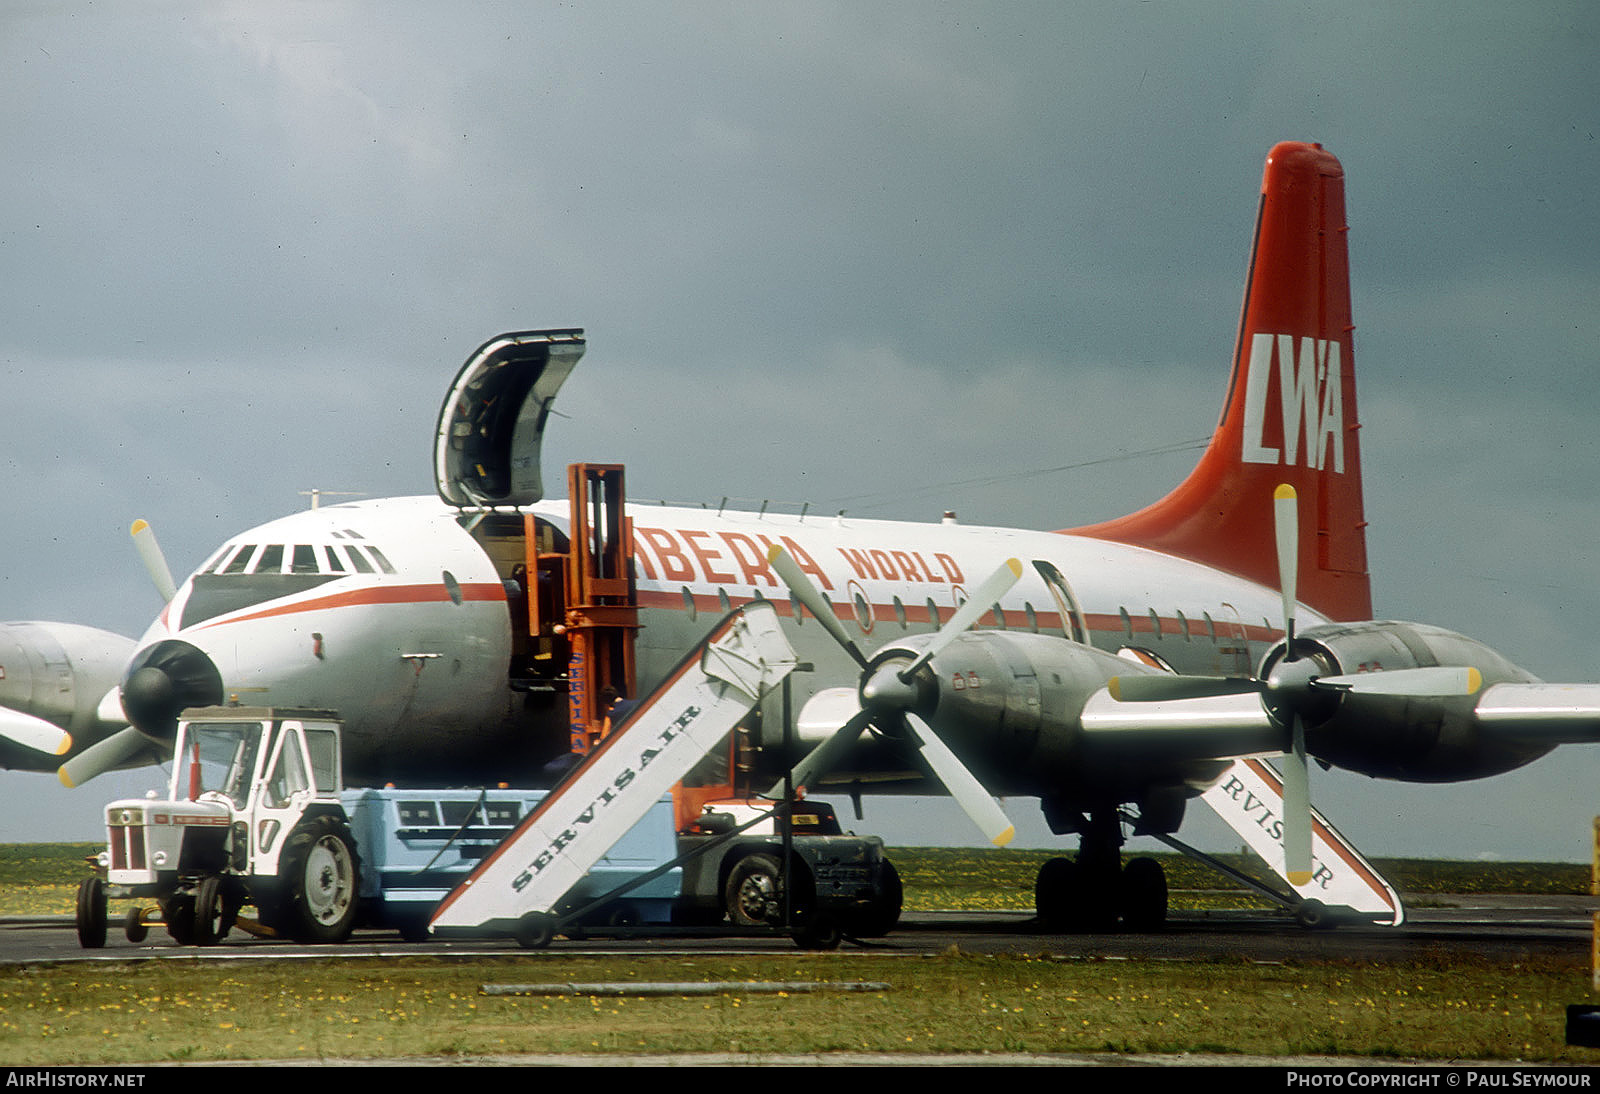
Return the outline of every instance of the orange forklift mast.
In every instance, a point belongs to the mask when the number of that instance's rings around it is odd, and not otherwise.
[[[531,514],[527,519],[528,568],[537,578],[528,598],[529,635],[552,637],[551,654],[565,652],[570,753],[586,756],[607,733],[607,688],[638,701],[634,640],[640,627],[632,563],[633,551],[632,522],[626,516],[625,475],[623,465],[579,463],[568,466],[570,525],[566,551],[536,535]],[[683,831],[698,817],[704,802],[734,796],[737,769],[747,766],[748,735],[741,730],[710,755],[674,789],[678,827]]]
[[[607,713],[602,696],[608,687],[633,699],[635,682],[634,637],[639,626],[636,593],[630,570],[633,549],[632,526],[625,513],[625,477],[622,465],[577,463],[569,466],[570,546],[565,565],[565,630],[569,645],[569,699],[570,752],[584,755],[602,739]]]

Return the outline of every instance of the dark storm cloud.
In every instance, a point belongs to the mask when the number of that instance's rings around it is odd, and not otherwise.
[[[172,2],[125,14],[46,2],[0,12],[0,210],[0,387],[5,393],[9,517],[0,533],[0,616],[69,619],[137,633],[156,604],[126,546],[129,520],[149,517],[181,570],[233,532],[297,507],[309,487],[385,495],[429,490],[427,445],[442,387],[467,353],[497,330],[581,324],[592,348],[564,392],[545,458],[625,460],[635,496],[716,503],[723,495],[922,520],[952,506],[970,521],[1060,527],[1106,518],[1152,501],[1184,475],[1193,453],[1138,456],[1208,434],[1223,396],[1264,154],[1279,139],[1322,140],[1347,168],[1371,553],[1379,611],[1472,631],[1550,678],[1593,679],[1594,391],[1600,268],[1595,17],[1585,5],[1432,4],[1327,10],[1237,5],[226,4]],[[1580,751],[1517,777],[1573,804],[1565,817],[1487,832],[1479,822],[1434,825],[1425,838],[1464,853],[1555,842],[1588,805],[1579,784],[1596,760]],[[1471,810],[1480,788],[1425,791],[1431,814]],[[1356,812],[1387,822],[1387,803],[1423,800],[1383,785]],[[1361,834],[1394,849],[1423,837],[1384,822]]]

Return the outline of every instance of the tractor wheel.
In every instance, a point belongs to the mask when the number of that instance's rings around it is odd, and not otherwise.
[[[170,936],[180,945],[189,945],[194,943],[195,935],[195,903],[193,893],[176,893],[166,898],[162,905],[162,917]]]
[[[107,902],[103,879],[92,875],[81,882],[77,892],[76,909],[76,928],[80,946],[87,949],[103,949],[107,938]]]
[[[359,860],[352,837],[344,823],[325,815],[302,822],[288,838],[279,861],[279,887],[281,902],[277,919],[290,937],[302,942],[322,944],[341,942],[352,933],[359,907]]]
[[[129,943],[138,944],[143,943],[148,935],[148,925],[144,919],[144,909],[136,906],[128,909],[124,919],[124,931]]]
[[[194,917],[194,942],[200,946],[210,946],[222,940],[227,934],[231,924],[225,911],[222,880],[215,876],[208,876],[201,881],[196,891]]]

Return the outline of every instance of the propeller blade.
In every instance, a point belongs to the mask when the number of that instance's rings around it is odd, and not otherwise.
[[[782,546],[773,544],[768,553],[768,562],[791,592],[832,636],[852,657],[859,667],[866,668],[866,659],[844,628],[830,604]]]
[[[810,786],[810,780],[832,769],[855,742],[872,720],[872,713],[862,710],[804,757],[793,769],[791,779],[794,787]],[[784,786],[781,780],[769,790],[767,796],[773,798],[782,797]]]
[[[58,769],[58,777],[64,786],[74,789],[97,776],[126,764],[151,746],[151,741],[136,729],[128,727],[102,740],[69,760]]]
[[[138,519],[131,526],[130,533],[146,570],[164,601],[169,602],[175,597],[177,589],[169,568],[151,527],[144,519]]]
[[[1291,749],[1284,755],[1283,794],[1285,872],[1290,884],[1297,886],[1308,884],[1312,877],[1312,838],[1309,781],[1303,720],[1296,714],[1293,719]]]
[[[72,748],[71,736],[56,725],[38,717],[6,708],[0,707],[0,735],[20,746],[50,755],[63,755]]]
[[[926,723],[907,711],[904,715],[910,734],[920,747],[923,756],[936,776],[989,841],[996,846],[1003,847],[1015,837],[1014,827],[991,795]]]
[[[1482,674],[1476,668],[1439,666],[1420,668],[1369,672],[1319,678],[1312,682],[1314,687],[1354,694],[1421,698],[1467,696],[1475,695],[1483,686]]]
[[[1218,677],[1163,674],[1113,676],[1107,683],[1107,689],[1112,698],[1120,702],[1159,702],[1258,693],[1262,690],[1260,682],[1249,677]]]
[[[955,612],[913,662],[899,673],[901,679],[908,679],[977,621],[986,612],[1021,578],[1022,565],[1018,559],[1010,558],[973,590],[968,600]]]
[[[1293,647],[1298,561],[1298,516],[1296,491],[1289,484],[1281,484],[1274,490],[1274,515],[1279,579],[1287,644],[1285,658],[1291,661],[1295,658]]]

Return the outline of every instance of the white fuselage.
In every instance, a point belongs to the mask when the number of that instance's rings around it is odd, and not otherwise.
[[[525,765],[532,735],[563,728],[565,704],[537,710],[508,681],[514,627],[502,578],[454,509],[429,496],[350,503],[297,513],[237,535],[187,580],[139,645],[177,637],[202,649],[218,667],[228,701],[335,710],[345,719],[347,772],[373,780],[471,768],[479,779],[514,778]],[[1023,577],[1000,601],[1003,622],[988,614],[978,625],[1086,639],[1104,650],[1139,650],[1188,673],[1249,674],[1262,647],[1279,636],[1270,620],[1281,611],[1277,592],[1210,568],[1139,548],[1051,532],[638,506],[632,509],[640,630],[635,647],[640,691],[650,689],[728,608],[759,597],[774,601],[797,654],[815,670],[795,677],[794,707],[822,688],[854,685],[858,670],[819,626],[793,609],[786,590],[765,562],[768,547],[780,543],[819,586],[866,650],[936,628],[983,578],[1010,557],[1022,560]],[[527,510],[565,532],[569,521],[566,502],[544,502]],[[1308,626],[1321,618],[1301,610]]]

